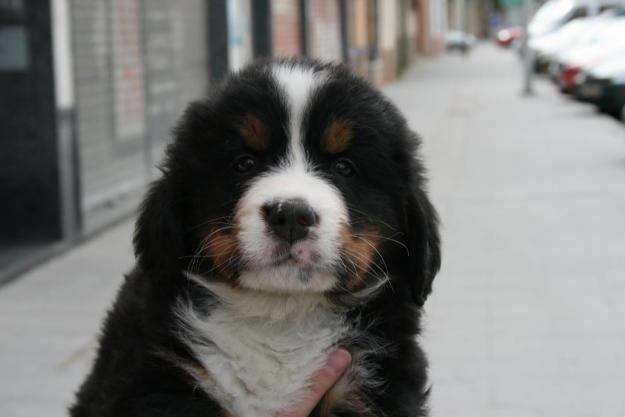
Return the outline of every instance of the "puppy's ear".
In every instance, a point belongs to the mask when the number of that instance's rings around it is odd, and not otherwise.
[[[183,249],[182,250],[183,241],[181,225],[175,211],[174,197],[171,183],[165,176],[151,185],[140,208],[139,216],[136,223],[133,242],[135,249],[135,254],[139,264],[144,270],[174,270],[179,267]]]
[[[404,204],[405,226],[405,243],[408,249],[408,268],[407,272],[412,294],[412,298],[417,305],[422,306],[432,290],[432,284],[435,276],[439,270],[441,262],[440,241],[438,226],[438,217],[435,210],[424,191],[418,189],[408,195]]]

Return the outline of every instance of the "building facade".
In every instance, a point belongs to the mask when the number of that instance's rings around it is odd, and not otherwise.
[[[0,210],[0,281],[33,262],[86,237],[135,211],[147,184],[158,175],[157,166],[174,125],[188,102],[205,96],[228,71],[237,70],[255,58],[303,56],[348,64],[355,72],[378,84],[394,80],[419,52],[431,53],[437,33],[431,29],[440,24],[431,8],[439,0],[183,0],[174,2],[167,0],[0,0],[0,113],[0,197],[5,202]]]

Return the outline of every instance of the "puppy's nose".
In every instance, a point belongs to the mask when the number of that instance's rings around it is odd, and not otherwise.
[[[291,243],[306,238],[309,233],[310,227],[316,224],[317,220],[317,216],[313,209],[301,199],[292,199],[267,203],[263,207],[266,217],[267,224],[276,236]]]

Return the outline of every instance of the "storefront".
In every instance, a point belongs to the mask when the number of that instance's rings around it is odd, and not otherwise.
[[[21,269],[134,213],[148,183],[159,174],[158,165],[174,125],[189,101],[205,96],[212,85],[255,58],[273,56],[304,56],[348,64],[355,72],[377,83],[390,81],[411,58],[415,42],[415,0],[189,0],[0,0],[0,141],[0,282]]]
[[[62,164],[67,156],[63,152],[57,130],[57,108],[53,67],[53,46],[51,40],[50,2],[41,0],[35,8],[27,0],[0,0],[0,110],[0,202],[0,281],[15,270],[27,266],[31,259],[40,258],[46,249],[61,241],[64,232],[63,215],[63,186],[60,181]]]

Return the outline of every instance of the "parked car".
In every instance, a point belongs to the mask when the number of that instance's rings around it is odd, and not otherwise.
[[[625,105],[625,53],[620,56],[607,60],[584,71],[578,78],[574,91],[575,97],[583,101],[590,102],[598,106],[600,110],[616,116],[621,115]]]
[[[603,27],[605,27],[615,15],[615,12],[611,10],[594,17],[581,18],[568,22],[559,29],[542,36],[534,37],[529,40],[528,46],[532,50],[535,62],[535,69],[539,72],[545,72],[548,68],[549,64],[557,54],[590,42]]]
[[[501,47],[508,48],[515,44],[521,39],[523,32],[522,28],[518,26],[514,26],[499,30],[497,34],[496,40],[497,44]]]
[[[607,9],[621,7],[624,5],[622,0],[547,0],[538,9],[527,26],[530,37],[541,36],[556,30],[568,22],[581,17],[593,16]]]
[[[548,0],[539,8],[531,20],[528,25],[528,33],[530,37],[535,37],[544,35],[554,31],[570,21],[580,17],[585,17],[590,15],[590,7],[594,7],[595,1],[597,4],[600,0]]]
[[[553,57],[549,66],[549,70],[550,74],[557,83],[563,92],[571,92],[574,86],[577,75],[586,69],[598,64],[608,59],[620,56],[625,53],[625,17],[619,17],[610,20],[609,22],[602,26],[600,30],[595,30],[590,38],[576,46],[558,53]]]
[[[476,39],[474,35],[466,33],[462,31],[449,31],[446,36],[446,40],[447,50],[451,51],[454,50],[458,50],[464,53],[469,51],[476,43]]]

